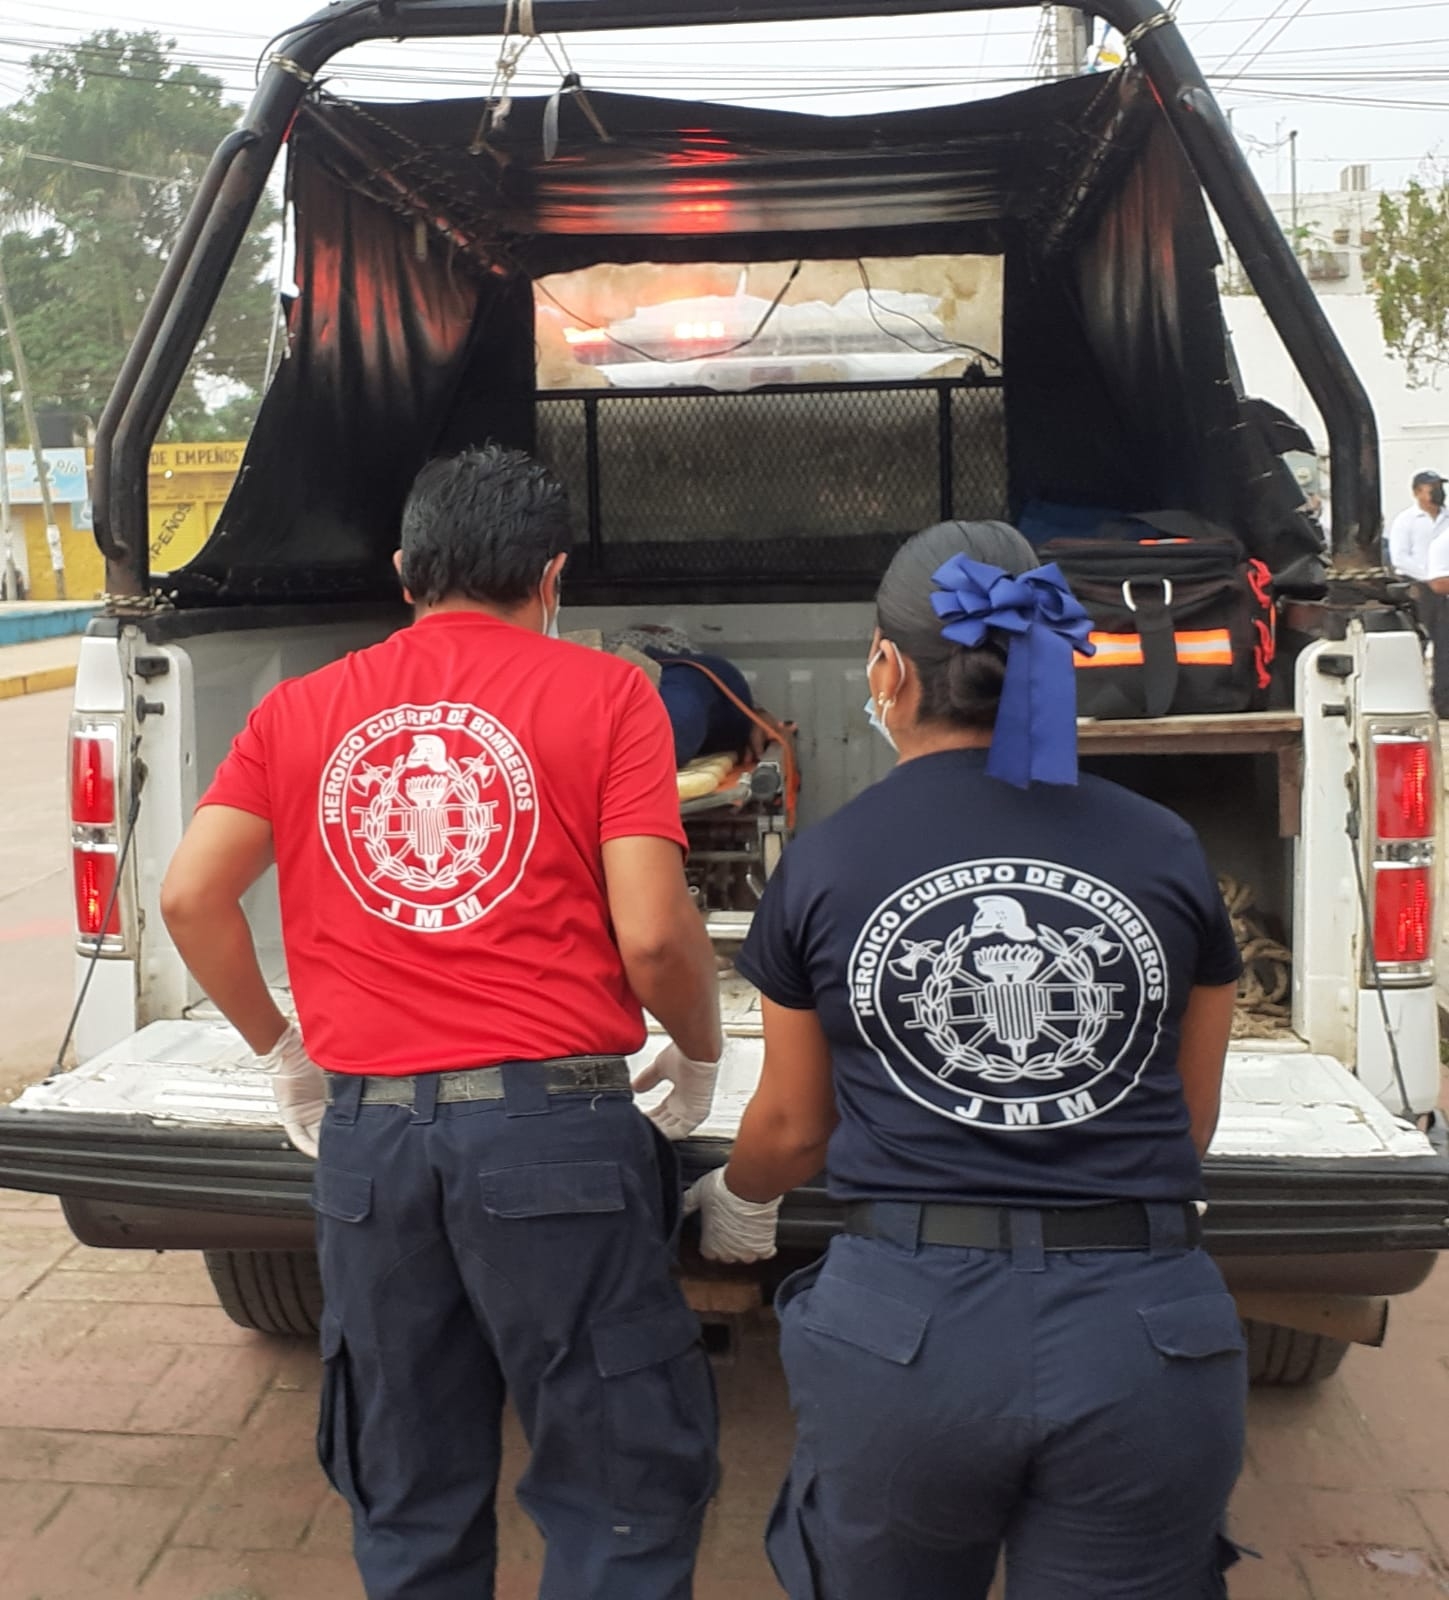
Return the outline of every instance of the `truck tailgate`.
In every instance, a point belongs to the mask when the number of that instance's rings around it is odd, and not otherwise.
[[[290,1148],[279,1126],[267,1084],[234,1032],[217,1018],[201,1017],[154,1023],[81,1068],[31,1088],[12,1106],[0,1109],[0,1185],[60,1195],[72,1204],[121,1219],[111,1231],[164,1248],[193,1248],[224,1227],[232,1241],[253,1226],[255,1248],[301,1248],[310,1237],[311,1161]],[[1367,1263],[1378,1276],[1365,1292],[1398,1292],[1423,1278],[1431,1253],[1449,1245],[1449,1163],[1418,1129],[1388,1112],[1340,1062],[1290,1043],[1241,1043],[1228,1058],[1221,1128],[1206,1166],[1208,1244],[1221,1259],[1272,1261],[1288,1256]],[[686,1179],[723,1162],[761,1068],[762,1038],[757,995],[734,978],[726,983],[727,1052],[713,1114],[680,1151]],[[781,1243],[792,1250],[820,1248],[839,1227],[839,1210],[818,1179],[790,1196],[782,1214]],[[660,1045],[654,1036],[634,1060],[641,1066]]]
[[[277,1127],[269,1086],[251,1064],[250,1053],[227,1023],[201,1014],[189,1019],[154,1023],[79,1068],[27,1090],[8,1111],[11,1118],[39,1112],[132,1113],[168,1123],[263,1129]],[[1419,1130],[1391,1113],[1335,1058],[1311,1053],[1292,1042],[1239,1043],[1228,1056],[1221,1122],[1211,1157],[1259,1159],[1414,1158],[1433,1154],[1429,1142]],[[696,1135],[703,1140],[731,1140],[758,1079],[763,1046],[758,994],[749,984],[732,975],[722,989],[728,1042],[713,1114]],[[631,1065],[641,1067],[664,1042],[654,1031]]]

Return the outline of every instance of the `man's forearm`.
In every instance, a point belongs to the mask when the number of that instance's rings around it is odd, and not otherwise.
[[[285,1030],[287,1020],[272,998],[259,964],[249,924],[239,903],[220,908],[196,909],[168,917],[168,926],[180,955],[206,994],[258,1055],[269,1054]]]
[[[673,938],[646,952],[624,952],[625,969],[633,992],[644,1007],[656,1019],[688,1058],[713,1063],[722,1055],[723,1043],[719,1012],[718,979],[715,955],[701,920],[697,917]]]

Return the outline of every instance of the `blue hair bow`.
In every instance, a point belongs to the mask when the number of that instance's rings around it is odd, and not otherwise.
[[[947,639],[972,649],[985,644],[992,629],[1009,634],[1006,676],[987,771],[992,776],[1022,789],[1034,782],[1074,786],[1078,777],[1074,654],[1094,655],[1089,617],[1069,589],[1056,563],[1013,577],[1000,568],[958,554],[934,574],[933,606]]]

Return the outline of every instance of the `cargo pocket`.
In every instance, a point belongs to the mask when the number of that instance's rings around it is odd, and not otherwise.
[[[340,1319],[324,1311],[321,1327],[321,1353],[323,1369],[317,1438],[317,1456],[328,1481],[361,1521],[366,1519],[368,1507],[360,1487],[358,1452],[360,1419],[347,1347]]]
[[[596,1369],[601,1380],[607,1475],[614,1510],[619,1516],[657,1520],[687,1518],[701,1509],[714,1491],[717,1474],[717,1410],[714,1380],[694,1313],[680,1302],[595,1320],[590,1330]]]
[[[617,1162],[606,1161],[541,1163],[480,1173],[483,1206],[490,1215],[503,1219],[524,1219],[624,1211],[626,1203],[622,1173]]]
[[[838,1276],[827,1269],[815,1280],[798,1319],[801,1327],[812,1333],[851,1346],[898,1366],[910,1366],[918,1354],[929,1323],[929,1313],[903,1300]]]
[[[314,1171],[311,1204],[317,1216],[317,1242],[325,1299],[341,1307],[343,1287],[352,1281],[370,1244],[369,1231],[362,1228],[372,1214],[373,1194],[372,1179],[365,1175],[320,1165]]]
[[[1226,1293],[1214,1293],[1141,1309],[1139,1313],[1150,1341],[1159,1354],[1168,1360],[1205,1361],[1244,1354],[1246,1342],[1234,1300]]]

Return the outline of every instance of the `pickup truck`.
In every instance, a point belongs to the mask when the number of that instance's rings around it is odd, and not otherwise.
[[[159,916],[158,886],[199,794],[252,708],[269,688],[407,625],[389,563],[406,488],[428,458],[490,438],[535,451],[570,484],[577,525],[564,628],[602,633],[662,624],[741,666],[761,703],[798,729],[799,816],[768,803],[699,819],[691,871],[724,968],[728,1047],[715,1113],[683,1151],[688,1171],[723,1161],[760,1066],[759,1000],[728,961],[789,830],[826,815],[883,772],[888,755],[860,715],[875,582],[904,536],[943,517],[1019,517],[1031,506],[1174,510],[1232,529],[1273,569],[1278,661],[1265,705],[1242,713],[1081,724],[1084,762],[1176,809],[1198,829],[1218,870],[1257,901],[1244,935],[1280,964],[1243,1017],[1228,1063],[1222,1124],[1207,1163],[1207,1237],[1241,1306],[1259,1381],[1306,1384],[1334,1370],[1350,1342],[1381,1342],[1389,1298],[1416,1289],[1449,1239],[1449,1167],[1441,1134],[1436,960],[1441,774],[1421,641],[1402,593],[1381,570],[1377,435],[1371,409],[1169,14],[1152,0],[1093,0],[1128,42],[1122,69],[937,108],[841,118],[588,92],[566,83],[554,101],[361,103],[330,94],[318,74],[339,51],[371,40],[505,35],[517,13],[505,0],[367,0],[329,7],[279,40],[246,120],[216,155],[98,431],[93,499],[110,594],[82,647],[70,743],[79,1061],[0,1111],[0,1184],[59,1195],[74,1234],[91,1246],[204,1251],[223,1306],[242,1325],[276,1334],[309,1332],[319,1312],[306,1159],[289,1147],[246,1049],[190,981]],[[147,454],[277,160],[286,159],[296,259],[285,346],[234,491],[207,546],[181,571],[148,570]],[[1242,392],[1219,304],[1212,208],[1321,413],[1332,469],[1333,551],[1319,553],[1259,404]],[[531,25],[551,31],[829,19],[870,11],[846,0],[534,0]],[[789,1198],[781,1227],[786,1256],[820,1248],[838,1222],[822,1184]],[[269,981],[288,989],[272,878],[248,905]],[[984,0],[908,0],[891,14],[984,11]],[[788,300],[789,335],[768,324]]]

